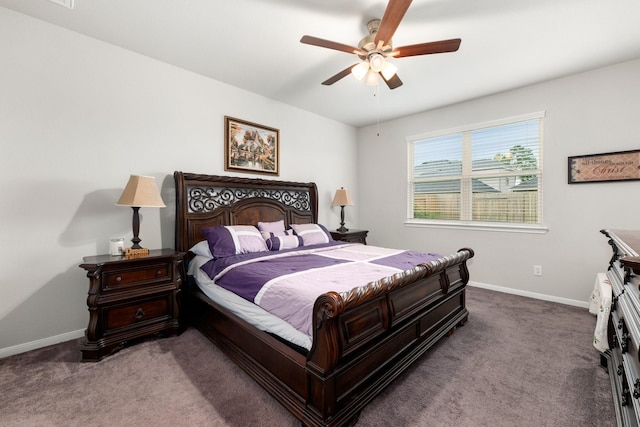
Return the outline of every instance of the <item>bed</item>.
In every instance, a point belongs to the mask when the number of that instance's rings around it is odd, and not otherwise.
[[[465,303],[465,288],[469,278],[467,262],[474,254],[471,249],[463,248],[456,252],[345,291],[323,293],[313,302],[311,346],[306,348],[256,325],[251,321],[240,316],[226,304],[212,299],[191,283],[181,291],[181,314],[184,324],[195,327],[213,342],[231,359],[305,425],[314,426],[334,426],[354,424],[364,406],[440,339],[450,334],[469,319]],[[203,229],[219,226],[255,225],[261,222],[274,222],[282,220],[287,228],[294,224],[317,224],[318,193],[316,184],[260,179],[203,175],[176,171],[174,175],[176,190],[176,249],[186,252],[205,239]],[[193,262],[199,257],[190,252],[186,260]]]

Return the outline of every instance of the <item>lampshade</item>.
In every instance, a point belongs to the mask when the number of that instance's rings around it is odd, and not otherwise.
[[[373,86],[377,85],[379,81],[379,74],[370,69],[369,70],[366,75],[365,80],[366,85]]]
[[[374,54],[370,54],[368,58],[369,62],[370,69],[374,71],[375,72],[380,72],[385,64],[385,60],[384,56],[378,53],[372,53]]]
[[[362,80],[366,74],[369,69],[369,63],[365,61],[364,61],[355,65],[351,70],[352,73],[357,80]]]
[[[387,61],[384,65],[380,73],[382,74],[385,80],[388,80],[392,78],[396,73],[398,69],[395,65]]]
[[[332,202],[332,206],[350,206],[354,205],[354,204],[347,189],[345,189],[341,187],[341,189],[338,189],[336,192]]]
[[[125,188],[116,205],[121,206],[144,207],[166,207],[161,197],[155,182],[155,177],[145,176],[131,175]]]

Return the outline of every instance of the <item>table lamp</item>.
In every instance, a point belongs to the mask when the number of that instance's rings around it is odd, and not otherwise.
[[[140,207],[166,207],[161,197],[155,182],[155,177],[134,175],[131,175],[127,184],[122,194],[116,204],[118,206],[131,206],[133,210],[133,217],[132,226],[133,230],[132,249],[143,249],[139,244],[141,240],[138,236],[140,223],[139,214]]]
[[[342,187],[337,190],[334,197],[332,202],[332,206],[341,206],[341,227],[336,230],[339,232],[345,232],[349,229],[345,227],[344,214],[344,206],[350,206],[354,205],[353,201],[352,201],[348,190]]]

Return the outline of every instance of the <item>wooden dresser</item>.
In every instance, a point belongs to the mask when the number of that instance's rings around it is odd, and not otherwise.
[[[90,317],[85,342],[81,349],[83,361],[97,361],[120,349],[132,340],[153,334],[172,335],[179,333],[180,326],[179,321],[178,295],[183,281],[183,253],[168,249],[150,250],[148,256],[129,258],[122,256],[101,255],[86,257],[80,267],[86,270],[90,283],[87,300]]]
[[[612,287],[612,302],[608,328],[609,349],[601,355],[601,362],[608,370],[610,378],[618,426],[640,426],[640,286],[640,231],[620,230],[600,230],[608,239],[614,253],[610,259],[607,275]]]

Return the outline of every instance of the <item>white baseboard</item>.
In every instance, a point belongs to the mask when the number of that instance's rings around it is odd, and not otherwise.
[[[54,336],[9,347],[0,349],[0,359],[3,358],[33,350],[62,342],[79,338],[83,336],[85,329],[78,330],[69,332]]]
[[[506,293],[538,299],[573,306],[589,309],[589,302],[558,297],[510,288],[503,287],[477,282],[469,281],[468,284],[470,286]]]

